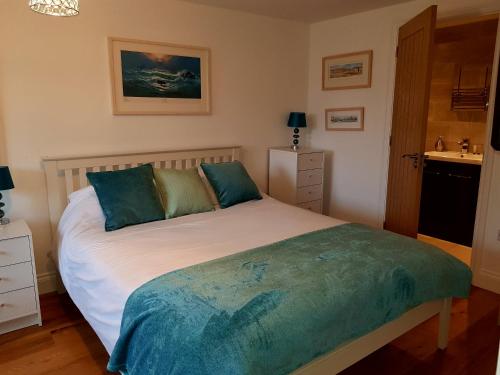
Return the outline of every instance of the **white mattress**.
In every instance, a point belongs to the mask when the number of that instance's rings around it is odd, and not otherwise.
[[[342,221],[284,204],[268,197],[260,201],[252,201],[222,210],[134,226],[108,233],[104,231],[104,219],[93,190],[82,197],[72,198],[61,220],[59,227],[60,244],[58,257],[61,276],[68,293],[102,341],[110,354],[118,338],[123,310],[128,297],[137,288],[148,281],[167,272],[271,243],[308,232],[341,224]]]

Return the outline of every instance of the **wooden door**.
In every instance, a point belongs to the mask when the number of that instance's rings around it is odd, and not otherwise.
[[[425,142],[431,77],[432,79],[432,59],[437,6],[431,6],[400,28],[399,32],[391,139],[385,223],[384,228],[405,235],[413,237],[417,237]]]

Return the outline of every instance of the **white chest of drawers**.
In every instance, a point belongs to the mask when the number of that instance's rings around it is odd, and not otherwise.
[[[319,213],[323,213],[323,191],[324,169],[324,152],[319,150],[301,148],[295,151],[289,147],[281,147],[269,149],[269,195],[281,201],[307,209]]]
[[[25,222],[20,220],[0,227],[0,334],[37,324],[41,326],[41,318],[35,264],[31,231]]]

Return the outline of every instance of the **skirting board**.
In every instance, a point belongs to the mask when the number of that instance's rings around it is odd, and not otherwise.
[[[473,285],[481,288],[495,292],[495,293],[500,294],[500,274],[499,274],[483,268],[474,274],[473,279]]]
[[[44,273],[37,275],[39,294],[45,294],[53,292],[55,292],[58,290],[58,286],[57,273],[55,272],[46,272],[48,273]]]

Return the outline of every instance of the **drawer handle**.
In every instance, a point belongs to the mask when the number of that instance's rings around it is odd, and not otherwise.
[[[3,303],[0,303],[0,308],[5,308],[7,305]]]

